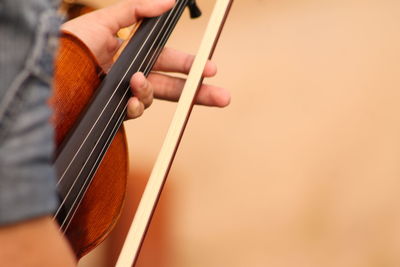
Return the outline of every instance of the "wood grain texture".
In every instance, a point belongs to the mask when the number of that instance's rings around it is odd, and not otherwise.
[[[78,258],[87,253],[101,242],[111,230],[120,214],[125,193],[128,164],[127,163],[127,148],[123,126],[116,135],[101,164],[66,233],[73,249]],[[52,120],[56,130],[55,144],[60,145],[76,122],[90,100],[100,82],[101,70],[95,59],[86,46],[72,35],[64,33],[61,38],[60,51],[56,62],[55,81],[55,90],[50,103],[54,110],[54,115]]]

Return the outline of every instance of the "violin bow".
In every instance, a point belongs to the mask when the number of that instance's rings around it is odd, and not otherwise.
[[[192,109],[195,102],[195,98],[199,88],[203,80],[202,74],[207,60],[211,58],[232,4],[234,0],[217,0],[210,18],[205,32],[196,56],[188,76],[171,123],[165,139],[156,161],[133,220],[116,264],[117,267],[122,267],[131,266],[136,263],[140,249],[167,177]]]

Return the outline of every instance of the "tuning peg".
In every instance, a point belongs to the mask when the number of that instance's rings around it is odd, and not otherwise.
[[[196,2],[196,0],[189,0],[187,6],[188,4],[188,6],[190,13],[191,18],[195,18],[200,17],[202,13],[201,12],[201,11],[197,5]]]

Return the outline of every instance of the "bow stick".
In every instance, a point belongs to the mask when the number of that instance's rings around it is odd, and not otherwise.
[[[197,92],[203,80],[202,75],[207,60],[211,58],[226,19],[233,0],[217,0],[210,18],[197,54],[194,61],[181,95],[175,113],[163,144],[151,173],[127,236],[117,262],[116,266],[121,267],[132,266],[136,261],[147,230],[172,163],[194,104]]]

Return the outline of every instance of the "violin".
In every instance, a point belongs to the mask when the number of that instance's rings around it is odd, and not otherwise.
[[[128,166],[128,156],[125,132],[122,124],[125,118],[127,103],[130,96],[129,80],[133,74],[140,71],[148,75],[185,8],[189,7],[191,18],[198,17],[201,13],[194,0],[177,0],[175,6],[169,11],[158,17],[144,19],[107,75],[102,72],[94,57],[84,43],[69,33],[62,33],[59,54],[56,64],[55,79],[55,91],[50,102],[54,109],[53,122],[56,134],[56,150],[54,164],[58,177],[57,188],[60,198],[60,203],[53,218],[58,221],[61,230],[67,237],[78,259],[89,252],[103,241],[116,223],[120,214],[126,189]]]

